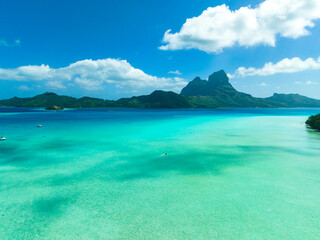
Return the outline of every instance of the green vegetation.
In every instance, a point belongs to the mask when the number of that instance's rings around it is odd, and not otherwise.
[[[181,94],[157,90],[149,95],[130,97],[132,98],[122,98],[116,101],[88,97],[76,98],[67,96],[63,96],[48,92],[29,98],[20,98],[16,97],[5,100],[0,100],[0,106],[23,107],[44,107],[56,105],[65,108],[109,108],[113,107],[120,108],[216,108],[227,107],[250,108],[261,107],[265,108],[286,107],[320,107],[320,100],[313,99],[296,94],[275,94],[271,97],[267,98],[257,98],[245,93],[239,92],[230,84],[229,79],[225,72],[222,70],[211,74],[207,80],[201,80],[198,76],[190,82],[182,89]]]
[[[65,109],[61,107],[56,105],[51,105],[53,106],[49,106],[44,109],[48,110],[61,110]]]
[[[116,101],[115,106],[118,107],[141,108],[191,108],[192,106],[188,100],[188,99],[181,95],[177,94],[173,92],[167,92],[159,90],[155,91],[149,95],[135,97],[129,98],[123,98]]]
[[[269,98],[257,98],[245,93],[239,92],[230,84],[229,79],[225,72],[223,70],[216,72],[209,76],[208,80],[201,80],[198,76],[192,81],[181,91],[181,95],[188,96],[190,104],[194,107],[210,108],[221,107],[263,107],[267,108],[278,107],[320,107],[320,100],[311,99],[297,94],[275,94]]]
[[[275,102],[279,103],[280,102],[284,104],[285,106],[294,107],[319,107],[319,103],[320,101],[316,99],[312,99],[298,94],[279,94],[275,93],[272,97],[266,98],[266,100]]]
[[[0,100],[0,106],[25,107],[44,107],[51,106],[55,105],[64,108],[96,108],[111,107],[114,105],[114,101],[110,101],[96,98],[84,97],[78,99],[73,97],[65,96],[58,95],[54,93],[46,92],[48,93],[41,94],[34,97],[28,98],[19,98],[15,97],[7,100]]]
[[[310,116],[306,122],[306,124],[312,128],[320,131],[320,114],[316,114],[318,115]]]

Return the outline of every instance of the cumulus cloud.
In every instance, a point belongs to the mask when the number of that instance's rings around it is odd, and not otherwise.
[[[320,69],[320,57],[317,59],[309,58],[305,60],[301,60],[300,58],[296,57],[291,59],[286,58],[276,63],[274,63],[270,62],[265,64],[262,68],[258,68],[250,67],[249,68],[241,67],[236,70],[234,74],[227,75],[231,78],[237,77],[256,76],[264,76],[273,75],[279,73],[292,73],[299,72],[307,70],[313,70]]]
[[[314,21],[320,18],[320,0],[266,0],[253,9],[251,6],[243,7],[234,11],[230,10],[225,4],[215,7],[210,7],[204,11],[200,16],[192,18],[186,20],[179,32],[171,33],[170,29],[164,34],[163,41],[166,45],[161,46],[160,49],[165,50],[196,49],[211,53],[216,52],[220,52],[225,48],[232,47],[237,45],[247,47],[258,45],[276,46],[276,36],[291,38],[297,38],[310,34],[308,29],[314,27]]]
[[[58,89],[65,88],[67,83],[69,84],[75,84],[87,90],[96,90],[111,84],[118,88],[122,88],[129,87],[137,89],[146,88],[157,88],[173,90],[178,89],[186,84],[184,80],[176,77],[172,78],[163,78],[150,75],[145,73],[141,70],[133,67],[125,60],[106,58],[108,59],[94,60],[84,60],[73,63],[66,67],[60,68],[51,68],[47,65],[35,65],[23,66],[12,69],[6,69],[0,68],[0,80],[25,81],[45,81],[47,87]]]
[[[171,74],[180,75],[183,74],[178,70],[174,71],[170,71],[167,73]]]
[[[56,81],[50,81],[46,83],[46,86],[51,89],[62,89],[66,88],[63,84],[62,82]]]

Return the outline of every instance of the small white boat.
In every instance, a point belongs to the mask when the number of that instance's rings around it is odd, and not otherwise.
[[[3,141],[7,139],[5,137],[1,137],[0,140]]]
[[[40,124],[36,127],[42,127],[42,125]]]

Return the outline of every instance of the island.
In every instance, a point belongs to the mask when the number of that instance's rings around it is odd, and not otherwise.
[[[0,106],[9,107],[43,107],[56,105],[62,108],[283,108],[306,107],[315,108],[320,107],[320,100],[310,98],[296,94],[282,94],[276,93],[272,96],[267,98],[261,98],[255,97],[249,94],[237,91],[231,84],[225,71],[221,70],[210,75],[206,81],[197,76],[185,86],[179,94],[174,92],[168,91],[156,90],[148,95],[138,96],[134,96],[130,98],[122,98],[118,100],[110,100],[88,97],[77,98],[68,96],[59,95],[55,93],[48,92],[33,97],[25,98],[14,97],[6,100],[0,100]],[[59,110],[54,107],[52,110]]]
[[[56,105],[52,105],[45,108],[47,110],[62,110],[65,108]]]
[[[306,123],[310,128],[320,131],[320,114],[318,114],[316,115],[310,116],[306,122]]]

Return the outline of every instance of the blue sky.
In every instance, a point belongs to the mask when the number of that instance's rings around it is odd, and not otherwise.
[[[136,95],[147,94],[156,89],[172,90],[178,92],[185,84],[196,76],[206,79],[212,72],[223,69],[232,76],[230,80],[237,90],[261,97],[270,96],[275,92],[284,93],[297,93],[320,99],[320,44],[320,4],[315,0],[273,0],[255,1],[175,0],[116,0],[66,1],[58,0],[46,1],[34,0],[30,1],[4,0],[0,2],[0,98],[32,96],[47,91],[79,97],[84,95],[111,99]]]

